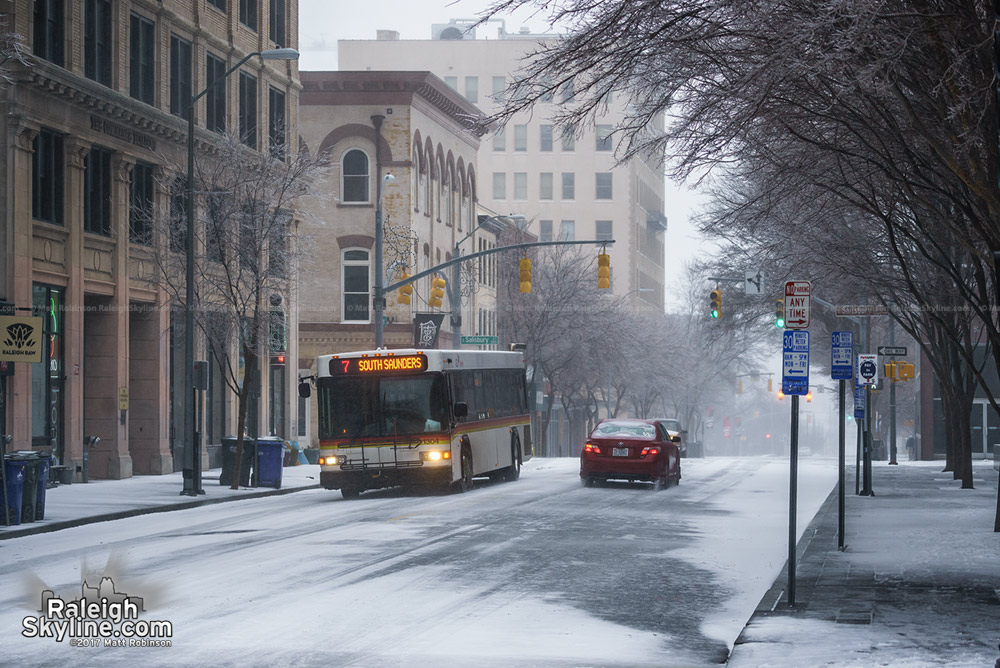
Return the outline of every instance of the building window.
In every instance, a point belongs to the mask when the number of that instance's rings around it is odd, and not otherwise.
[[[596,142],[595,151],[611,151],[613,147],[611,138],[612,132],[612,125],[597,125],[595,134]]]
[[[539,240],[545,242],[553,240],[553,220],[540,220],[540,231]]]
[[[170,185],[169,241],[170,249],[175,252],[184,252],[186,248],[187,228],[187,186],[185,177],[177,176]]]
[[[150,20],[132,13],[130,19],[130,93],[131,97],[150,105],[154,104],[155,98],[154,80],[155,70],[154,56],[155,48],[154,25]]]
[[[206,58],[206,86],[210,91],[205,94],[206,102],[206,129],[223,134],[226,130],[226,86],[222,80],[226,71],[225,61],[209,52]],[[214,85],[216,81],[220,81],[218,85]]]
[[[180,117],[185,120],[189,120],[191,112],[192,82],[192,46],[190,42],[175,35],[171,35],[170,44],[170,113]]]
[[[598,220],[596,223],[596,230],[595,239],[599,241],[607,241],[613,239],[613,221],[607,220]]]
[[[286,100],[284,92],[269,86],[269,106],[268,127],[270,151],[272,155],[282,160],[286,158]]]
[[[213,6],[222,11],[225,12],[227,11],[227,0],[207,0],[208,4]]]
[[[493,76],[492,79],[493,99],[497,102],[504,102],[504,94],[506,87],[505,77],[501,76]]]
[[[465,78],[465,96],[467,100],[472,103],[478,103],[478,77],[472,76]]]
[[[132,169],[130,192],[130,203],[129,214],[130,232],[129,239],[134,243],[148,245],[152,244],[152,220],[154,201],[153,166],[142,162],[137,162]]]
[[[506,174],[501,172],[495,172],[493,175],[493,200],[502,200],[506,199]]]
[[[549,152],[553,151],[553,126],[549,124],[540,125],[540,150],[543,152]]]
[[[110,237],[111,225],[111,154],[109,150],[96,147],[92,147],[87,154],[85,161],[84,186],[85,190],[84,211],[84,231]]]
[[[36,284],[32,287],[33,315],[42,317],[42,362],[31,364],[31,413],[32,445],[53,445],[53,455],[61,459],[64,455],[63,447],[64,369],[63,352],[65,343],[64,312],[64,289]]]
[[[493,150],[500,152],[505,151],[505,128],[501,128],[496,131],[493,137]]]
[[[269,0],[269,30],[270,38],[277,47],[282,48],[286,46],[286,11],[285,0]]]
[[[35,0],[33,22],[33,54],[60,66],[64,66],[64,35],[65,31],[64,8],[64,0]]]
[[[242,24],[255,31],[257,30],[257,8],[258,0],[239,0],[239,19]]]
[[[575,150],[575,127],[570,125],[571,126],[564,126],[562,132],[562,151],[571,152]]]
[[[271,276],[282,278],[288,278],[289,253],[288,248],[289,233],[291,218],[287,215],[281,215],[268,238],[268,266]]]
[[[553,200],[553,173],[540,173],[540,181],[539,200]]]
[[[513,196],[514,200],[522,201],[527,200],[527,173],[514,173],[514,191]]]
[[[228,222],[231,214],[232,198],[224,193],[211,193],[205,199],[208,206],[205,235],[205,253],[209,260],[221,263],[225,261],[225,244],[230,235]]]
[[[240,72],[239,81],[239,128],[240,138],[243,143],[252,148],[257,149],[257,78],[245,72]]]
[[[43,128],[33,141],[33,149],[32,214],[35,219],[57,224],[64,224],[64,155],[62,135]]]
[[[111,87],[112,55],[112,8],[109,0],[87,0],[85,7],[84,73],[86,77],[103,85]]]
[[[370,301],[369,288],[369,252],[365,250],[344,250],[343,255],[343,314],[342,321],[348,321],[365,322],[369,321],[369,305]]]
[[[566,241],[571,241],[575,240],[575,221],[569,220],[562,220],[560,226],[559,240]]]
[[[575,96],[575,89],[573,80],[571,79],[563,84],[561,88],[561,102],[565,103],[572,102]]]
[[[342,202],[364,203],[369,202],[369,160],[367,155],[359,149],[354,149],[346,152],[342,160]]]
[[[612,173],[596,173],[595,194],[595,198],[599,200],[609,200],[613,199],[613,186]]]
[[[562,200],[571,200],[575,199],[575,173],[562,173]]]
[[[519,152],[527,151],[527,125],[515,125],[514,130],[514,151]]]
[[[452,89],[457,91],[457,77],[453,76],[446,76],[444,79],[445,83]]]

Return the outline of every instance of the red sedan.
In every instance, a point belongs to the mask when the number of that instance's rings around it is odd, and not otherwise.
[[[585,486],[592,486],[596,481],[616,479],[634,481],[650,481],[657,491],[679,481],[681,477],[679,445],[673,440],[665,428],[654,420],[609,418],[604,420],[594,429],[582,450],[580,476]]]

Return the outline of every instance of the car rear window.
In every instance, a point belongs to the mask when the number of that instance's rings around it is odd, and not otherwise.
[[[594,431],[592,435],[596,437],[609,436],[618,436],[632,438],[655,438],[655,429],[652,425],[620,422],[607,422],[599,425]]]

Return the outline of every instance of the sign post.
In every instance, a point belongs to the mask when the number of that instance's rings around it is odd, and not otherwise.
[[[853,377],[853,332],[847,331],[836,331],[832,333],[831,348],[831,375],[833,380],[838,380],[839,414],[838,443],[838,549],[842,552],[845,548],[845,476],[846,462],[845,427],[846,408],[845,401],[845,382]]]
[[[857,369],[858,381],[864,394],[866,408],[869,408],[870,389],[878,383],[878,373],[877,354],[858,354],[857,359]],[[871,421],[872,417],[870,409],[865,411],[865,421],[866,425],[864,437],[863,488],[859,494],[866,496],[873,496],[871,464],[872,450]]]

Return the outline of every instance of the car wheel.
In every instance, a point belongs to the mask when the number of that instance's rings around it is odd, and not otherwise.
[[[458,491],[463,493],[471,490],[473,486],[473,462],[471,453],[468,448],[463,446],[461,453],[461,476],[458,482]]]
[[[595,481],[593,477],[588,476],[586,477],[582,477],[581,479],[583,486],[589,488],[595,486]]]
[[[352,499],[356,498],[360,495],[361,491],[359,488],[351,486],[345,486],[341,488],[341,493],[344,499]]]

